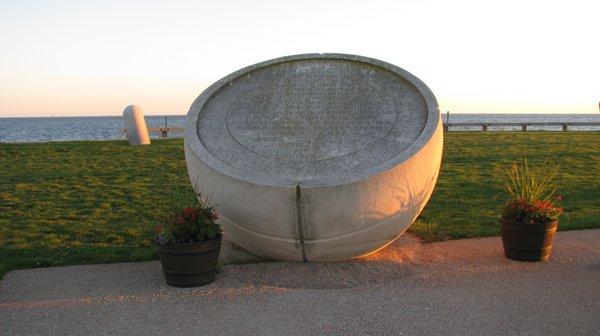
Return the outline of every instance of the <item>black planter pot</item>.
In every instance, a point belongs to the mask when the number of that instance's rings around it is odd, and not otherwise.
[[[510,259],[522,261],[548,261],[551,251],[553,239],[557,229],[558,221],[548,223],[538,224],[514,223],[500,218],[501,229],[501,233],[505,256]]]
[[[221,235],[212,240],[195,243],[173,243],[161,244],[156,242],[158,253],[167,284],[177,287],[193,287],[207,284],[212,282],[215,278],[222,236]]]

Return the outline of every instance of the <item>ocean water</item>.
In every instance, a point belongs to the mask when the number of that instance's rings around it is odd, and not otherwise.
[[[89,140],[103,140],[126,139],[125,134],[121,130],[125,128],[122,117],[62,117],[20,118],[0,118],[0,142],[35,142],[58,141]],[[147,127],[165,127],[165,116],[145,116]],[[167,127],[184,127],[186,116],[168,116],[166,120]],[[182,137],[184,132],[169,132],[169,137]],[[151,132],[150,134],[152,138],[160,137],[160,133]]]
[[[122,117],[116,116],[114,117],[64,117],[22,118],[0,118],[0,142],[35,142],[58,141],[125,139],[125,134],[119,130],[124,128]],[[465,122],[559,122],[600,122],[600,114],[450,114],[449,119],[450,123]],[[165,121],[165,116],[145,116],[148,127],[184,127],[186,116],[168,116]],[[600,126],[578,126],[568,128],[574,131],[600,131]],[[509,130],[520,130],[520,126],[490,127],[488,131]],[[540,130],[559,131],[561,127],[541,126],[543,127],[529,127],[529,130]],[[450,130],[475,130],[479,131],[482,127],[454,127]],[[170,132],[168,137],[183,137],[182,132]],[[151,133],[151,137],[155,138],[160,137],[160,133]],[[442,114],[442,119],[444,123],[448,120],[446,114]]]

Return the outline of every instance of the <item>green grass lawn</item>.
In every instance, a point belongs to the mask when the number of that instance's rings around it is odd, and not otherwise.
[[[24,144],[0,144],[0,275],[11,269],[90,263],[137,261],[155,259],[151,243],[156,217],[170,206],[170,192],[178,187],[191,189],[187,175],[181,139],[154,140],[151,146],[131,147],[124,141],[97,141]],[[495,235],[499,234],[496,216],[498,208],[504,199],[495,180],[494,165],[500,162],[508,163],[526,156],[533,163],[547,161],[561,164],[559,193],[564,197],[563,205],[567,213],[561,218],[560,230],[600,228],[600,132],[513,132],[507,133],[453,132],[446,134],[442,170],[433,196],[424,212],[410,230],[426,240],[436,240]]]
[[[411,226],[410,231],[427,240],[437,240],[499,235],[500,231],[497,222],[498,209],[506,199],[499,183],[495,166],[499,164],[507,166],[512,162],[526,157],[533,164],[560,164],[560,173],[557,180],[559,187],[557,194],[563,196],[562,206],[566,209],[560,220],[559,230],[600,228],[600,132],[451,132],[445,134],[443,160],[440,175],[434,193],[425,210],[418,221]]]

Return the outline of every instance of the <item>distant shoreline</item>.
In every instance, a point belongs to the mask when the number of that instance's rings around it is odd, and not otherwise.
[[[108,115],[106,116],[38,116],[21,116],[17,117],[13,116],[4,117],[0,117],[0,119],[45,119],[68,118],[122,118],[122,116],[120,115]],[[168,117],[186,117],[186,115],[172,115],[168,114],[170,115],[145,115],[145,117],[159,117],[164,118],[165,116]]]
[[[68,116],[66,117],[22,117],[0,118],[0,143],[58,142],[71,141],[100,140],[125,140],[125,134],[121,131],[124,127],[122,116]],[[600,123],[600,114],[468,114],[450,113],[449,117],[444,113],[440,113],[441,118],[444,123],[450,122],[451,124],[464,123],[468,124],[479,123],[489,124],[488,131],[519,131],[522,126],[493,126],[494,124],[503,123],[523,124],[530,123]],[[149,128],[172,127],[186,127],[186,115],[147,115],[145,119]],[[528,126],[527,131],[561,131],[561,126]],[[453,126],[449,131],[482,131],[482,125],[477,126]],[[569,131],[600,131],[600,126],[569,126]],[[169,132],[168,137],[183,137],[183,131]],[[153,134],[156,138],[160,134]]]
[[[598,116],[600,119],[600,113],[484,113],[486,112],[478,113],[472,113],[450,112],[450,116],[456,115],[469,116],[476,116],[480,115],[493,116]],[[121,115],[82,115],[80,116],[0,116],[0,119],[44,119],[67,118],[121,118]],[[146,114],[145,117],[186,117],[188,114]],[[447,112],[440,111],[441,116],[445,116]]]

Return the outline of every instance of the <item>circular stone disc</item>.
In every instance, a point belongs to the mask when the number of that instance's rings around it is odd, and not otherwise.
[[[376,60],[357,56],[334,54],[309,54],[281,58],[254,65],[227,76],[206,90],[194,103],[190,109],[188,131],[192,130],[195,134],[186,134],[186,141],[200,158],[215,169],[235,178],[261,184],[286,186],[301,183],[312,185],[332,185],[360,180],[392,167],[413,155],[427,142],[435,130],[439,116],[434,96],[420,80],[398,67]]]

